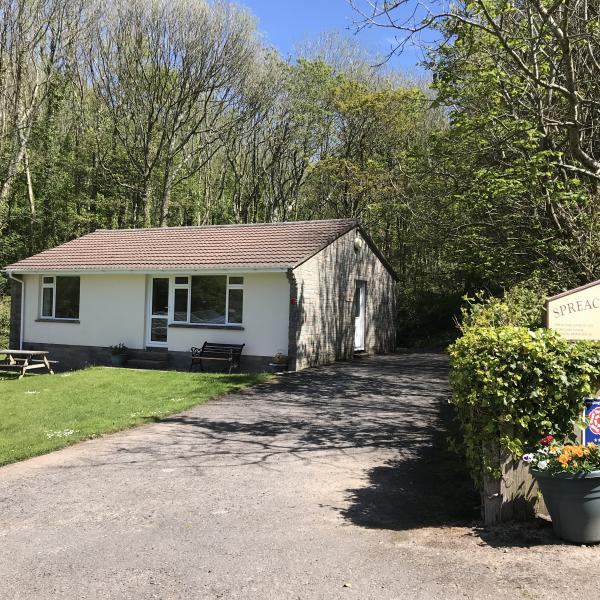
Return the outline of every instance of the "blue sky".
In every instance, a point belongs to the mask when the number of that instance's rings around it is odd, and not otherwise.
[[[239,4],[246,5],[258,19],[258,26],[265,38],[266,43],[275,46],[285,55],[293,54],[295,44],[318,37],[319,33],[335,31],[357,39],[359,43],[372,53],[380,55],[389,53],[394,33],[387,29],[371,28],[362,31],[355,36],[355,24],[359,17],[346,0],[238,0]],[[422,71],[416,65],[420,58],[420,52],[413,48],[407,48],[401,56],[394,57],[391,62],[392,66],[411,72]]]

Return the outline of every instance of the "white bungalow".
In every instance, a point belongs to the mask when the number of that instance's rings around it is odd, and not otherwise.
[[[137,366],[150,366],[160,358],[174,368],[188,367],[190,347],[203,345],[203,341],[244,344],[242,369],[262,369],[276,353],[288,355],[290,370],[351,358],[355,352],[378,353],[394,349],[394,272],[364,230],[353,219],[261,224],[114,230],[100,230],[7,266],[4,270],[12,281],[11,347],[48,350],[63,368],[77,368],[87,364],[107,364],[110,360],[109,346],[122,343],[136,352]]]

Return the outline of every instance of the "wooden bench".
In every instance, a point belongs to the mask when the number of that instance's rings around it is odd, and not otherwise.
[[[204,342],[202,348],[191,347],[191,361],[189,371],[192,371],[195,365],[199,366],[201,371],[204,371],[203,360],[222,361],[228,363],[228,373],[231,373],[234,368],[240,368],[241,354],[245,344],[224,344],[208,342]]]

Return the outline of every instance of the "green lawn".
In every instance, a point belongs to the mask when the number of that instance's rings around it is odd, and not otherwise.
[[[148,371],[96,367],[64,374],[27,376],[22,380],[16,380],[13,375],[0,373],[0,466],[52,451],[101,434],[129,428],[206,402],[218,396],[269,379],[266,374],[236,375]]]

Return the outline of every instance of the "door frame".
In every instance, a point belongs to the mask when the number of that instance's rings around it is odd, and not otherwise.
[[[164,319],[168,332],[171,298],[171,278],[167,275],[149,275],[147,298],[146,297],[147,307],[146,313],[147,315],[146,322],[145,347],[153,347],[164,348],[168,347],[168,340],[164,342],[151,341],[152,323],[152,319]],[[166,315],[152,315],[152,307],[153,283],[155,279],[167,279],[168,283],[168,307]]]
[[[366,332],[366,309],[367,281],[363,279],[357,279],[355,282],[355,302],[356,300],[356,291],[360,289],[359,296],[359,301],[360,315],[356,317],[356,306],[353,306],[354,322],[354,339],[353,343],[355,352],[360,352],[365,350]],[[359,319],[362,321],[362,337],[361,344],[357,346],[356,339],[357,332],[356,325],[356,320]]]

